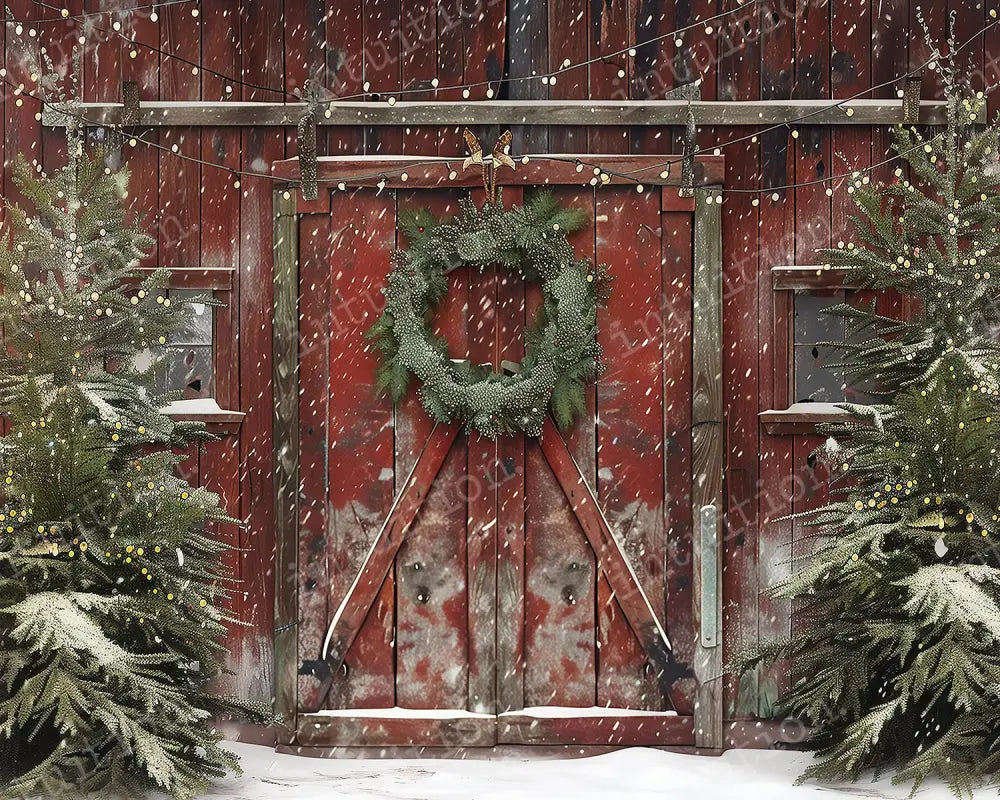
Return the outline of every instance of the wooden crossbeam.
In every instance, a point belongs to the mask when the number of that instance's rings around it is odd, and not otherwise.
[[[434,427],[408,477],[398,494],[382,527],[373,542],[352,584],[329,626],[323,649],[323,656],[330,668],[329,675],[324,682],[319,695],[324,701],[392,565],[406,535],[433,484],[459,431],[459,426],[438,423]]]
[[[539,445],[597,557],[599,568],[605,575],[628,623],[643,647],[652,665],[665,696],[670,697],[670,688],[677,679],[692,675],[688,666],[675,661],[667,634],[643,590],[636,574],[600,506],[595,494],[552,419],[548,418],[545,423]]]
[[[400,101],[390,106],[387,102],[324,101],[316,124],[323,126],[410,126],[417,125],[466,126],[490,125],[685,126],[690,108],[698,126],[766,126],[799,122],[804,125],[889,125],[904,122],[903,103],[889,99],[853,99],[834,106],[837,101],[809,99],[752,101],[623,100],[493,100],[485,101]],[[308,107],[307,103],[173,101],[143,101],[137,123],[140,127],[199,126],[296,126]],[[83,118],[85,124],[97,126],[123,125],[124,106],[120,103],[84,103],[70,108],[51,103],[43,109],[42,124],[61,128],[67,124],[66,110]],[[918,105],[908,107],[920,124],[945,124],[944,101],[918,99]]]

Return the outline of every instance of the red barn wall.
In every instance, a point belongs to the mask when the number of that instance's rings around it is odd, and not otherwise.
[[[532,79],[493,88],[515,99],[646,99],[701,77],[703,98],[729,101],[845,97],[879,83],[875,97],[895,97],[894,78],[928,58],[917,16],[920,4],[931,30],[942,37],[949,12],[955,12],[958,41],[966,41],[988,21],[983,5],[973,0],[760,0],[719,21],[704,22],[737,4],[734,0],[442,0],[203,0],[158,8],[90,17],[83,52],[83,91],[87,101],[118,102],[122,80],[138,81],[141,100],[291,101],[308,76],[316,77],[330,95],[422,90],[406,98],[462,99],[456,84],[472,84],[470,99],[486,99],[488,80],[539,73],[622,50],[637,42],[635,56],[617,54],[562,75],[553,86]],[[785,128],[752,139],[753,129],[725,127],[700,129],[698,143],[706,148],[747,137],[726,147],[726,189],[770,189],[761,195],[729,191],[724,200],[726,477],[728,509],[724,592],[728,648],[790,631],[792,610],[759,594],[807,547],[799,524],[775,519],[822,499],[823,479],[809,464],[813,436],[771,436],[758,425],[758,412],[788,405],[787,352],[792,295],[771,290],[771,266],[814,263],[814,251],[843,236],[850,205],[839,180],[828,197],[825,183],[787,190],[780,188],[846,171],[837,153],[863,165],[883,160],[888,149],[887,131],[865,127],[799,126],[797,139]],[[247,521],[244,530],[227,532],[240,543],[238,611],[246,624],[233,637],[236,689],[270,697],[273,619],[271,319],[271,181],[258,177],[236,178],[228,169],[265,173],[273,161],[295,155],[294,129],[260,128],[163,128],[141,131],[142,138],[224,167],[199,165],[140,143],[123,151],[133,174],[130,202],[159,233],[150,263],[170,267],[229,266],[237,271],[231,299],[235,335],[229,404],[247,414],[238,432],[194,455],[192,475],[222,492],[232,512]],[[32,92],[31,63],[43,49],[65,71],[81,25],[29,0],[8,0],[13,17],[3,31],[7,80]],[[671,128],[567,126],[516,128],[515,152],[679,153],[679,130]],[[364,128],[320,128],[320,154],[459,155],[464,150],[458,129],[432,127]],[[17,199],[9,167],[17,151],[49,168],[59,162],[62,132],[41,128],[39,103],[7,87],[3,100],[4,195]],[[962,60],[980,87],[996,79],[1000,35],[995,28],[964,47]],[[740,693],[730,686],[729,706],[735,717],[756,711],[756,679]],[[118,5],[97,0],[63,0],[71,15]],[[763,710],[782,676],[777,672],[759,677]],[[937,79],[924,77],[925,98],[940,93]],[[682,35],[651,39],[701,21]]]

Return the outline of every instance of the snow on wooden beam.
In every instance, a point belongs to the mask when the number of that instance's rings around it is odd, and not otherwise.
[[[843,106],[831,106],[831,100],[799,100],[733,101],[637,100],[628,101],[522,100],[399,102],[324,102],[324,113],[317,115],[318,126],[489,125],[603,126],[608,125],[686,125],[689,107],[698,126],[768,126],[778,124],[827,125],[887,125],[906,122],[902,100],[858,99],[844,102]],[[309,107],[307,103],[149,101],[142,103],[138,111],[139,127],[200,126],[296,126]],[[83,103],[75,112],[93,126],[125,124],[125,106],[120,103]],[[923,124],[945,124],[944,101],[919,101],[919,122]],[[65,126],[68,118],[56,103],[44,109],[43,124],[55,127]]]

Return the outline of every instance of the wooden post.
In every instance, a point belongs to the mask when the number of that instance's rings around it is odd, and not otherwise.
[[[295,211],[295,197],[280,187],[274,191],[273,206],[274,211],[273,238],[274,270],[273,368],[274,414],[273,432],[275,473],[274,490],[276,557],[275,569],[274,710],[280,721],[276,736],[279,744],[291,744],[294,738],[297,706],[297,638],[298,466],[299,451],[298,432],[298,217]]]
[[[720,749],[723,745],[722,671],[723,667],[721,608],[723,428],[721,347],[722,341],[721,306],[722,302],[721,189],[710,187],[696,191],[694,222],[692,417],[691,437],[692,467],[691,501],[694,524],[694,606],[698,634],[695,649],[695,672],[698,682],[695,706],[695,742],[698,747]]]

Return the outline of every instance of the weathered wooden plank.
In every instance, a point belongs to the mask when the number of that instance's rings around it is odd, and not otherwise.
[[[548,59],[547,71],[551,73],[558,72],[555,83],[548,86],[549,97],[553,100],[585,100],[589,94],[588,72],[586,68],[565,68],[567,61],[570,65],[584,63],[588,58],[588,41],[590,2],[586,0],[548,0]],[[585,125],[552,127],[549,131],[549,150],[561,152],[585,152],[589,149],[587,131]]]
[[[240,77],[249,85],[244,87],[244,101],[283,103],[286,99],[284,92],[284,64],[286,40],[283,22],[283,5],[263,2],[251,4],[239,3],[241,52],[243,63]],[[254,122],[243,122],[239,125],[254,125]],[[229,109],[230,104],[216,104]]]
[[[508,96],[514,101],[547,101],[549,94],[549,80],[542,81],[542,76],[549,70],[548,0],[511,0],[507,5],[508,25],[510,33]],[[543,128],[515,125],[512,129],[514,136],[512,148],[514,152],[546,152],[548,148],[548,131]]]
[[[961,0],[948,0],[949,12],[955,16],[954,30],[957,46],[963,48],[956,53],[956,64],[960,74],[968,77],[972,89],[976,91],[985,91],[989,85],[982,66],[987,63],[985,56],[985,39],[996,38],[996,29],[991,29],[985,36],[980,32],[988,21],[993,22],[993,18],[986,15],[986,3],[966,3]]]
[[[42,110],[41,103],[25,96],[20,89],[4,86],[4,155],[3,196],[8,203],[17,204],[24,208],[28,207],[22,194],[12,179],[12,165],[20,155],[29,163],[43,158],[41,129],[34,116]],[[30,19],[38,8],[29,0],[17,0],[6,5],[10,13],[5,15],[5,66],[7,70],[5,81],[14,87],[22,86],[34,95],[35,83],[31,80],[32,64],[39,64],[40,49],[38,42],[29,35],[29,31],[13,21],[17,19]]]
[[[376,101],[386,105],[388,98],[399,99],[393,95],[401,88],[401,44],[400,29],[403,21],[400,14],[400,0],[366,0],[364,14],[364,71],[367,87]],[[402,130],[395,126],[389,128],[368,128],[365,133],[365,152],[371,154],[400,152],[402,145]]]
[[[391,510],[347,590],[344,599],[332,618],[324,643],[324,657],[330,666],[331,675],[339,670],[371,607],[404,539],[432,486],[458,433],[457,426],[440,424],[435,427],[420,456],[398,494]]]
[[[396,703],[409,706],[465,708],[468,701],[468,616],[466,595],[468,531],[468,439],[464,435],[457,440],[438,475],[432,496],[428,497],[395,561],[396,577],[399,588],[396,594]],[[449,274],[449,292],[435,316],[435,332],[446,337],[452,357],[469,358],[469,288],[473,277],[467,268]],[[396,407],[395,415],[396,477],[397,491],[435,424],[424,409],[415,391],[410,391]],[[425,207],[440,220],[458,213],[457,193],[432,191],[398,194],[399,207]]]
[[[784,495],[791,469],[791,441],[761,434],[759,482],[756,488],[759,508],[758,577],[760,588],[766,588],[787,574],[787,559],[781,551],[791,543],[791,526],[784,518],[791,510],[791,502]],[[763,408],[782,408],[788,405],[789,330],[792,298],[788,292],[775,293],[764,289],[758,293],[759,368],[759,405]],[[792,96],[792,79],[793,27],[786,11],[788,5],[776,0],[765,0],[760,4],[761,46],[761,97],[767,100],[779,100]],[[772,265],[794,263],[794,197],[777,188],[773,193],[759,196],[759,286],[767,287]],[[794,184],[794,165],[787,131],[781,129],[761,135],[761,185],[765,188]],[[770,641],[787,637],[790,627],[790,606],[761,591],[758,595],[758,632],[761,640]],[[782,664],[762,669],[758,677],[758,715],[771,717],[779,689],[787,685],[787,671]]]
[[[695,616],[702,629],[695,651],[695,670],[699,683],[695,708],[695,741],[701,747],[722,748],[722,683],[723,651],[718,634],[721,629],[721,564],[719,559],[708,560],[702,545],[707,536],[704,526],[714,521],[716,545],[721,551],[723,498],[722,494],[723,444],[722,333],[722,242],[720,193],[705,192],[697,194],[694,224],[694,258],[693,303],[695,319],[692,349],[692,456],[692,509],[694,516],[694,598]],[[703,587],[707,581],[717,587],[714,608],[705,608]]]
[[[121,102],[121,81],[134,79],[124,74],[136,65],[123,63],[123,59],[130,61],[127,54],[122,53],[122,41],[111,25],[117,22],[127,32],[132,27],[126,19],[127,15],[117,11],[114,4],[108,0],[90,0],[67,6],[71,13],[90,12],[101,10],[108,13],[89,18],[92,26],[87,37],[87,44],[81,50],[81,60],[83,72],[83,100],[93,102]],[[72,36],[72,41],[64,41],[56,61],[66,59],[66,67],[72,68],[69,62],[73,45],[79,46],[80,24],[72,23],[39,25],[43,32],[48,27],[50,35],[59,30]],[[154,62],[151,71],[158,72],[158,57],[145,48],[138,48],[135,61],[141,59]],[[140,83],[140,98],[145,99],[157,99],[156,83],[150,93]],[[158,45],[158,34],[155,30],[151,43]]]
[[[738,192],[723,197],[723,321],[722,358],[726,445],[724,455],[726,509],[723,560],[723,658],[727,663],[735,653],[757,642],[758,635],[758,512],[759,426],[757,422],[759,334],[756,321],[758,304],[758,224],[757,197]],[[711,24],[717,27],[717,100],[755,101],[760,99],[760,39],[756,7],[752,6]],[[744,139],[724,148],[726,156],[726,186],[757,186],[761,167],[759,142],[753,139],[753,128],[735,128],[713,131],[715,143]],[[727,673],[723,688],[724,717],[751,714],[756,711],[756,674],[743,678]]]
[[[274,422],[272,428],[273,433],[275,474],[273,499],[276,552],[274,605],[275,713],[281,722],[278,738],[288,742],[295,727],[296,704],[297,638],[294,626],[298,618],[298,406],[297,402],[298,350],[298,219],[294,212],[294,202],[276,191],[273,203],[274,213],[273,360]],[[251,580],[253,575],[246,570],[244,580]],[[253,663],[243,663],[244,669],[253,669]]]
[[[497,712],[523,708],[524,703],[525,629],[526,622],[525,603],[525,546],[527,497],[525,493],[526,445],[524,436],[499,438],[497,445],[496,527],[497,531],[497,589],[495,609]],[[500,276],[498,288],[498,323],[496,333],[499,359],[520,362],[524,354],[523,337],[526,319],[525,283],[509,272]],[[504,200],[511,205],[521,204],[523,198],[522,189],[510,187],[504,191]]]
[[[465,125],[512,125],[575,126],[585,122],[589,126],[679,126],[686,123],[689,103],[677,100],[493,100],[487,101],[399,101],[391,105],[385,102],[333,101],[328,107],[331,116],[318,119],[320,126],[386,126],[437,125],[459,128]],[[764,126],[793,123],[806,114],[813,125],[889,125],[903,122],[901,101],[857,99],[838,106],[829,101],[788,99],[765,102],[699,101],[690,105],[698,125],[727,126]],[[192,126],[222,126],[295,127],[306,105],[301,103],[235,102],[225,103],[159,101],[147,103],[140,108],[140,125],[151,127]],[[121,124],[121,103],[84,103],[78,113],[91,125],[105,126]],[[944,107],[941,101],[925,100],[921,103],[920,124],[944,125]],[[65,119],[55,108],[44,111],[44,125],[63,126]]]
[[[723,611],[724,655],[725,660],[757,643],[758,602],[757,571],[757,494],[759,447],[758,402],[758,330],[757,326],[758,288],[757,210],[748,194],[730,194],[724,199],[722,228],[724,239],[722,366],[725,416],[726,527],[724,540],[722,596],[726,599]],[[738,147],[743,151],[727,157],[728,185],[747,185],[756,180],[759,173],[759,153],[757,143],[748,142]],[[724,690],[725,713],[727,717],[756,710],[756,686],[752,675],[741,683],[738,676],[727,675]]]
[[[656,191],[641,193],[626,189],[598,190],[595,211],[596,260],[607,263],[615,281],[607,309],[600,312],[598,337],[610,366],[597,385],[597,406],[600,418],[597,434],[597,496],[602,508],[658,619],[665,619],[665,577],[666,545],[663,512],[663,453],[662,318],[657,300],[662,295],[661,200]],[[598,581],[599,642],[598,705],[662,710],[664,700],[659,677],[646,668],[647,658],[618,608],[610,583]],[[647,458],[636,460],[635,453],[644,453]]]
[[[240,204],[240,183],[234,174],[227,176],[214,176],[202,186],[201,270],[174,271],[179,281],[193,285],[201,284],[220,291],[216,296],[230,308],[228,313],[215,312],[216,327],[213,332],[216,346],[216,397],[224,408],[233,408],[238,405],[239,381],[239,328],[237,315],[239,306],[239,281],[232,278],[239,276]],[[201,136],[202,158],[229,165],[237,171],[240,164],[240,135],[236,129],[211,128],[203,130]]]
[[[401,67],[401,87],[406,92],[403,96],[410,102],[432,100],[434,95],[432,82],[437,75],[437,32],[435,4],[429,0],[401,0],[402,12],[405,28]],[[434,126],[409,126],[403,130],[401,152],[408,154],[434,155],[438,153],[438,129]]]
[[[852,288],[857,285],[849,280],[842,269],[827,268],[823,265],[809,264],[811,265],[780,265],[771,267],[772,289],[777,290],[829,290],[845,288]],[[836,222],[832,225],[832,231],[835,236],[841,236],[847,234],[849,230],[844,222],[848,209],[843,203],[835,202],[834,212],[840,212],[835,217]]]
[[[220,439],[202,444],[199,456],[200,486],[219,494],[222,507],[230,514],[236,515],[239,501],[239,443],[237,437],[230,435]],[[212,535],[230,548],[222,556],[225,579],[224,588],[228,595],[221,605],[224,610],[239,620],[243,619],[250,590],[241,579],[238,552],[238,530],[236,525],[228,523],[212,523],[211,528]],[[242,696],[241,684],[247,673],[241,662],[241,651],[232,645],[241,639],[240,624],[230,624],[228,633],[222,643],[227,647],[226,667],[232,674],[220,676],[213,690],[224,695]],[[254,665],[247,665],[250,670]]]
[[[160,76],[158,47],[160,38],[160,18],[151,19],[151,11],[113,15],[122,25],[121,33],[129,38],[129,44],[117,36],[109,36],[103,41],[99,39],[95,47],[87,50],[94,56],[93,72],[100,85],[89,88],[85,61],[85,95],[94,99],[113,102],[121,102],[121,81],[132,81],[138,85],[140,104],[159,100],[160,94]],[[126,162],[131,174],[128,202],[137,222],[149,230],[156,224],[159,217],[159,156],[155,147],[139,143],[139,139],[152,145],[159,144],[159,131],[154,129],[125,129],[126,138],[120,148],[121,158]],[[158,250],[158,235],[154,235],[149,255],[142,262],[142,266],[158,266],[160,262]],[[110,18],[104,18],[102,25],[110,26]],[[130,143],[135,136],[136,146]],[[238,209],[233,216],[239,217]]]
[[[380,314],[390,253],[397,245],[395,199],[392,195],[360,190],[334,193],[331,202],[334,248],[329,262],[331,326],[327,333],[329,365],[327,444],[329,463],[328,499],[330,519],[327,552],[329,579],[321,589],[328,594],[327,605],[330,615],[346,600],[348,591],[391,508],[395,494],[402,489],[403,477],[393,485],[393,412],[391,398],[376,395],[377,352],[365,344],[364,333]],[[392,569],[382,573],[374,587],[374,602],[360,617],[360,627],[352,647],[345,652],[343,667],[328,676],[334,683],[325,707],[339,708],[392,706],[396,701],[393,656],[395,585]],[[321,674],[330,668],[321,658],[322,649],[312,655]]]
[[[803,402],[790,404],[787,408],[771,409],[760,412],[759,419],[767,433],[774,435],[795,435],[815,433],[818,425],[832,423],[849,419],[849,414],[831,403]],[[787,500],[791,503],[791,495]]]
[[[467,473],[465,479],[467,519],[468,651],[468,710],[495,714],[497,690],[497,570],[498,524],[497,510],[498,442],[471,431],[468,436]],[[496,266],[480,272],[473,270],[470,277],[468,301],[467,331],[469,354],[474,364],[491,364],[495,371],[499,369],[498,304],[499,275]],[[479,190],[472,193],[472,201],[481,204],[485,199],[485,191]]]
[[[427,499],[397,558],[396,683],[397,703],[403,706],[448,709],[464,709],[471,694],[486,694],[481,674],[473,689],[469,685],[470,645],[469,635],[470,611],[467,515],[468,459],[467,437],[462,436],[457,439],[428,491]]]
[[[326,0],[326,38],[327,46],[323,85],[333,96],[355,96],[362,91],[364,80],[364,0]],[[322,142],[325,129],[326,153],[364,153],[364,129],[359,126],[319,129],[318,137]]]
[[[202,86],[202,97],[204,101],[239,101],[242,96],[242,87],[232,79],[241,75],[241,50],[239,0],[203,0],[201,10],[203,41],[212,43],[202,53],[200,74]]]
[[[660,303],[663,343],[664,521],[667,551],[666,570],[666,591],[667,623],[676,659],[682,663],[693,664],[696,636],[692,593],[693,581],[692,569],[693,523],[691,499],[691,405],[690,401],[692,345],[693,213],[668,212],[661,215],[662,289]],[[670,697],[678,714],[692,714],[696,685],[692,677],[679,680]]]
[[[536,441],[525,443],[525,592],[524,635],[525,641],[524,704],[587,706],[597,703],[596,598],[596,556]],[[565,435],[567,445],[590,484],[596,487],[595,442],[595,388],[587,388],[587,409]],[[555,192],[562,205],[584,211],[588,223],[568,238],[578,257],[594,259],[594,192],[592,188],[558,187]],[[539,285],[525,286],[525,309],[529,325],[543,302]]]
[[[551,419],[547,420],[540,441],[541,449],[559,482],[592,548],[597,555],[599,568],[606,577],[613,591],[618,604],[643,647],[665,692],[673,683],[687,671],[684,665],[677,664],[672,657],[669,640],[661,622],[657,617],[610,525],[601,510],[593,490],[584,479],[579,467]]]
[[[306,80],[312,79],[322,85],[326,80],[324,59],[326,52],[326,13],[325,0],[300,0],[296,2],[283,4],[283,28],[285,33],[284,54],[284,88],[288,93],[301,95]]]
[[[630,60],[625,51],[634,40],[631,25],[628,2],[617,3],[590,3],[588,55],[591,62],[588,67],[589,97],[598,100],[628,98],[630,85]],[[608,129],[592,127],[588,132],[589,152],[629,152],[628,128],[623,124],[629,121],[624,114]],[[592,124],[591,114],[582,115],[588,125]]]
[[[931,47],[944,48],[950,32],[948,21],[948,2],[924,3],[915,0],[909,4],[909,23],[908,70],[914,70],[929,62],[932,57]],[[924,67],[922,77],[922,96],[936,98],[942,96],[943,87],[940,72]],[[928,43],[920,21],[921,16],[929,32],[932,41]]]
[[[542,745],[548,744],[609,745],[618,747],[637,746],[669,746],[690,745],[694,743],[692,718],[651,713],[616,714],[612,712],[605,716],[532,716],[528,714],[509,714],[499,717],[498,742],[506,744]]]
[[[275,573],[274,472],[274,444],[285,445],[287,440],[275,439],[273,432],[272,335],[274,309],[272,276],[273,252],[273,187],[271,181],[244,177],[240,194],[241,234],[240,239],[239,342],[244,364],[240,372],[238,408],[247,414],[240,429],[241,465],[241,517],[247,524],[240,531],[241,557],[245,579],[250,586],[268,587],[283,579]],[[274,639],[274,602],[268,591],[257,591],[248,604],[248,615],[242,646],[246,652],[243,663],[256,665],[248,679],[252,687],[251,697],[273,698],[272,673],[272,650]],[[283,152],[280,132],[251,130],[244,133],[241,149],[244,168],[257,161],[268,162]],[[294,198],[279,191],[277,196],[284,203]],[[295,205],[281,207],[284,213],[292,212]],[[293,557],[288,563],[293,571],[295,562]]]
[[[680,184],[680,170],[675,166],[668,168],[667,163],[677,161],[678,156],[612,154],[592,155],[565,155],[554,154],[530,159],[527,163],[518,163],[515,170],[500,170],[497,176],[498,186],[591,186],[596,164],[609,171],[608,185],[636,186],[639,181],[645,186],[665,185],[676,186]],[[384,181],[384,189],[476,187],[482,183],[477,170],[462,171],[454,158],[439,158],[403,156],[370,158],[366,157],[335,156],[318,159],[319,181],[336,185],[342,182],[350,186],[377,186]],[[718,185],[724,180],[723,157],[713,156],[698,156],[695,166],[695,185]],[[272,175],[293,182],[299,179],[298,159],[286,159],[272,165]],[[623,178],[614,173],[628,173],[628,177]]]
[[[299,366],[298,419],[299,429],[298,586],[298,646],[303,660],[298,666],[298,707],[300,711],[318,709],[322,698],[318,695],[323,674],[319,657],[329,617],[330,582],[328,536],[331,525],[328,500],[329,468],[328,424],[331,391],[330,358],[332,315],[330,297],[333,265],[331,216],[318,214],[303,217],[300,223],[298,288],[300,317],[299,332]]]
[[[663,98],[675,85],[675,62],[676,36],[670,34],[676,30],[675,16],[678,10],[677,3],[661,0],[634,0],[630,4],[635,46],[635,56],[631,58],[631,99],[652,100]],[[644,125],[631,128],[629,134],[630,151],[635,153],[664,152],[671,149],[673,134],[670,128]]]
[[[791,496],[795,516],[792,521],[793,540],[791,550],[787,557],[791,559],[791,569],[796,572],[809,564],[810,556],[821,542],[816,536],[816,531],[807,516],[799,516],[826,505],[829,499],[829,466],[825,460],[814,455],[814,451],[824,443],[826,437],[814,434],[794,436],[794,481]],[[809,602],[804,599],[795,599],[792,603],[791,631],[793,636],[803,633],[809,623],[803,619],[801,611]],[[804,677],[801,667],[793,660],[791,679],[793,683]]]
[[[297,744],[305,746],[352,746],[362,742],[371,747],[415,746],[428,747],[485,747],[495,745],[496,720],[493,716],[467,715],[451,717],[428,715],[423,717],[410,714],[402,717],[390,708],[373,710],[369,714],[347,715],[310,714],[301,716],[298,731]]]
[[[448,106],[462,101],[464,90],[455,87],[463,86],[467,59],[464,38],[462,12],[462,0],[437,0],[437,78],[441,88],[436,89],[434,96],[437,103]],[[435,120],[432,124],[442,124],[438,129],[438,154],[454,156],[463,155],[465,151],[462,139],[462,128],[475,122],[470,119],[452,122],[448,125]]]
[[[596,703],[595,600],[595,556],[553,471],[557,468],[548,462],[537,441],[527,440],[525,444],[525,491],[524,638],[524,704],[531,705],[590,706]]]
[[[56,74],[66,87],[70,85],[67,79],[72,73],[74,68],[72,53],[79,36],[76,25],[69,23],[55,23],[54,17],[52,22],[42,23],[37,27],[37,36],[39,48],[49,59]],[[67,162],[65,131],[43,127],[41,131],[42,143],[42,163],[47,171],[51,172]],[[83,0],[74,0],[64,6],[70,14],[80,14],[84,8]],[[28,90],[35,94],[34,87],[28,86]],[[55,16],[50,12],[50,18]]]
[[[201,157],[201,132],[198,128],[180,127],[161,131],[160,143],[168,150],[159,152],[159,189],[157,225],[159,262],[161,266],[185,265],[196,266],[200,263],[201,243],[201,198],[202,178],[200,165],[192,160]],[[160,26],[160,94],[173,100],[197,102],[201,99],[201,78],[186,62],[200,63],[202,16],[193,17],[188,9],[175,5],[163,8]],[[177,158],[174,152],[189,158]]]

